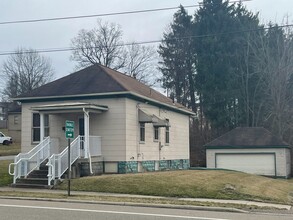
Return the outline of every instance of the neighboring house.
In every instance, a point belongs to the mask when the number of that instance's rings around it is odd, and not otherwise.
[[[291,150],[289,145],[277,137],[273,135],[266,129],[259,127],[238,127],[225,134],[205,145],[206,149],[207,168],[221,168],[241,171],[254,174],[286,178],[290,176],[291,172]]]
[[[7,125],[8,131],[9,136],[11,136],[14,142],[20,143],[21,141],[21,106],[19,106],[12,109],[8,112],[8,121]]]
[[[81,167],[81,175],[87,175],[92,168],[93,173],[124,173],[150,171],[170,169],[189,169],[189,119],[194,113],[158,92],[139,82],[135,79],[101,65],[94,65],[40,87],[27,94],[22,95],[14,100],[22,102],[22,119],[21,126],[22,130],[21,145],[21,152],[28,152],[45,137],[50,136],[51,140],[51,153],[59,153],[68,145],[65,136],[65,120],[75,121],[74,138],[81,134],[81,142],[80,147],[82,156],[77,167]],[[89,161],[82,158],[89,157]]]
[[[8,112],[12,109],[16,108],[18,105],[17,103],[13,102],[0,102],[0,128],[7,128],[8,124]]]
[[[7,128],[7,103],[5,102],[0,102],[0,128]]]

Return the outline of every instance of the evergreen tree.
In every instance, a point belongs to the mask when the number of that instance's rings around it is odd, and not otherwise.
[[[244,51],[245,48],[243,43],[246,39],[247,35],[243,30],[248,30],[254,27],[258,27],[258,18],[250,13],[240,4],[237,5],[233,4],[229,5],[228,1],[218,0],[203,0],[203,6],[195,12],[194,29],[195,33],[198,37],[195,41],[195,52],[197,56],[197,69],[196,84],[200,97],[202,111],[204,115],[209,121],[215,137],[239,125],[243,119],[239,104],[243,101],[240,93],[241,83],[239,76],[239,61],[243,59]]]
[[[196,59],[192,49],[192,42],[191,19],[186,10],[181,5],[179,11],[174,14],[174,18],[169,30],[165,33],[161,44],[158,52],[162,59],[159,69],[160,69],[163,75],[161,80],[164,88],[168,90],[176,101],[186,106],[191,107],[193,111],[196,111],[195,98],[195,90],[194,86],[195,78],[195,63]]]

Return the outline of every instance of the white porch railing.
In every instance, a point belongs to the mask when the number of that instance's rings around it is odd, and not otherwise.
[[[74,140],[73,140],[71,144],[70,161],[71,166],[77,159],[82,157],[91,159],[92,156],[100,156],[101,154],[101,137],[97,136],[90,136],[89,139],[89,149],[90,150],[86,149],[86,146],[84,142],[84,136],[79,136]],[[49,159],[47,164],[48,168],[48,183],[49,187],[56,179],[61,179],[62,175],[68,170],[68,145],[61,153],[57,154],[53,154]]]
[[[54,179],[61,179],[61,176],[65,173],[68,168],[68,145],[61,153],[57,154],[53,154],[49,159],[47,164],[48,168],[48,185],[51,185],[51,182],[56,180]],[[71,148],[70,153],[70,164],[72,165],[80,156],[81,150],[80,152],[81,141],[81,137],[79,136],[75,139],[74,139],[70,145]]]
[[[14,163],[9,164],[9,174],[14,176],[13,179],[13,183],[15,184],[17,179],[21,177],[27,177],[27,175],[40,166],[40,164],[46,160],[50,155],[50,137],[47,137],[41,142],[31,150],[27,153],[21,153],[16,156],[14,160]],[[14,166],[14,170],[13,174],[11,171],[13,165]]]

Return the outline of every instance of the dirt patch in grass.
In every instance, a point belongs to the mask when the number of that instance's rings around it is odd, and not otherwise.
[[[293,204],[292,196],[293,188],[292,182],[285,180],[275,179],[248,174],[238,172],[226,171],[213,171],[191,170],[185,171],[177,171],[159,172],[132,174],[110,175],[106,175],[91,177],[86,177],[72,180],[72,190],[83,191],[103,192],[148,195],[174,197],[178,197],[226,199],[239,199],[255,201],[270,202],[286,204]],[[66,189],[67,185],[66,181],[57,187],[60,189]]]

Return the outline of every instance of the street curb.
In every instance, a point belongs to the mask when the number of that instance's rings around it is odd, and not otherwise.
[[[161,204],[137,203],[127,202],[116,202],[100,201],[84,200],[62,199],[41,198],[29,197],[22,197],[4,196],[0,196],[0,199],[14,199],[19,200],[38,201],[59,202],[77,203],[90,204],[110,205],[125,206],[146,207],[155,208],[159,208],[180,209],[190,210],[209,211],[225,212],[242,213],[249,213],[251,212],[235,208],[216,207],[202,206],[181,205]]]

